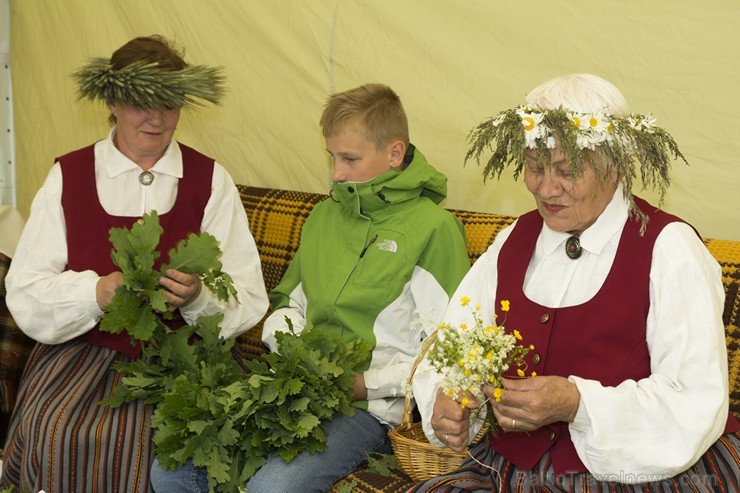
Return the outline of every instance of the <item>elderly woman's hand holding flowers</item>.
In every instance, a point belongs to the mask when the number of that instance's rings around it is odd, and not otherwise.
[[[503,374],[515,366],[519,377],[534,376],[533,371],[527,376],[524,357],[533,347],[526,347],[519,344],[523,337],[517,330],[504,330],[505,319],[499,324],[486,325],[479,314],[480,306],[471,307],[469,297],[464,297],[459,301],[463,307],[470,307],[474,322],[471,327],[466,324],[442,324],[437,331],[436,340],[430,349],[428,359],[431,365],[444,379],[440,392],[456,402],[461,411],[448,411],[460,414],[460,418],[474,410],[473,418],[483,419],[481,415],[490,396],[494,401],[500,400],[505,382]],[[457,450],[464,448],[467,443],[467,429],[454,429],[452,433],[444,434],[440,439],[450,447]],[[505,314],[509,311],[509,302],[504,300],[501,304],[501,312]],[[492,422],[491,430],[495,430],[495,418],[493,413],[488,413]],[[438,399],[441,405],[451,406],[449,399]]]

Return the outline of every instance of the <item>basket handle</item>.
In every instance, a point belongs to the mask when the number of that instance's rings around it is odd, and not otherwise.
[[[407,382],[407,389],[405,394],[404,409],[402,420],[402,425],[410,425],[412,422],[411,401],[413,397],[411,384],[412,384],[414,374],[418,366],[424,358],[426,354],[437,338],[438,328],[423,341],[417,354],[411,369]]]

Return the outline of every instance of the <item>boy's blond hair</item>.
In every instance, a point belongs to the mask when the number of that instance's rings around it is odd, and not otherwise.
[[[400,140],[408,146],[409,140],[408,121],[403,107],[399,97],[390,87],[382,84],[366,84],[356,88],[332,95],[328,98],[321,117],[320,123],[324,137],[328,137],[338,134],[348,126],[356,125],[359,130],[363,132],[366,139],[374,144],[376,149],[380,150],[391,141]]]

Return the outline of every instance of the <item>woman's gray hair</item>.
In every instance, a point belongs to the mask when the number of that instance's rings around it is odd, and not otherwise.
[[[629,113],[627,101],[617,87],[605,79],[592,74],[569,74],[546,81],[531,91],[526,98],[527,103],[539,106],[544,109],[556,109],[560,108],[585,113],[592,113],[601,112],[616,116],[625,116]]]

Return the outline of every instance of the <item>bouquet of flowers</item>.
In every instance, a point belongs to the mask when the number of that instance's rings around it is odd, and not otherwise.
[[[525,347],[520,344],[522,337],[518,330],[504,331],[505,320],[499,325],[485,325],[479,314],[480,306],[471,307],[469,297],[463,297],[460,304],[464,307],[470,307],[475,324],[471,327],[466,324],[453,325],[444,323],[438,328],[436,341],[429,351],[428,359],[433,368],[444,377],[443,390],[449,397],[458,396],[461,407],[466,407],[469,402],[468,392],[473,395],[481,406],[487,401],[482,390],[482,385],[490,385],[494,387],[494,399],[500,400],[503,384],[503,375],[510,367],[516,366],[519,377],[525,377],[526,364],[524,358],[529,351],[535,348],[531,345]],[[505,315],[509,310],[509,301],[501,300],[501,310]],[[536,372],[531,372],[529,376],[535,376]]]

